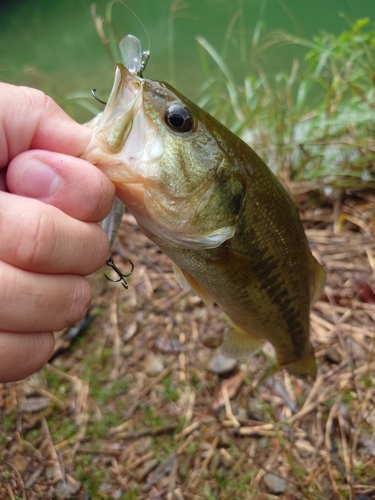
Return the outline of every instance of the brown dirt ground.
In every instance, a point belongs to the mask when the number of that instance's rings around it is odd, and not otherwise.
[[[221,378],[210,371],[209,362],[223,335],[225,323],[218,307],[208,308],[194,295],[180,289],[175,279],[170,261],[140,233],[132,216],[126,214],[113,254],[119,269],[128,269],[128,257],[136,265],[127,289],[104,279],[102,272],[91,278],[95,293],[91,315],[97,315],[87,332],[71,343],[65,332],[58,334],[59,351],[53,361],[39,373],[22,382],[0,386],[0,499],[11,499],[184,499],[343,499],[368,500],[375,497],[375,358],[374,348],[375,290],[375,243],[374,236],[375,194],[367,192],[336,196],[334,202],[324,204],[295,185],[295,195],[313,252],[326,268],[328,277],[324,295],[313,308],[311,316],[312,339],[318,362],[318,378],[313,385],[293,378],[283,371],[256,389],[256,382],[268,363],[268,348]]]

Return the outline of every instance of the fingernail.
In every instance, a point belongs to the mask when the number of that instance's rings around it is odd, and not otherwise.
[[[33,159],[25,162],[23,166],[19,169],[18,178],[19,188],[23,195],[29,197],[40,199],[48,198],[54,195],[57,191],[61,183],[61,177],[47,164],[35,159]]]

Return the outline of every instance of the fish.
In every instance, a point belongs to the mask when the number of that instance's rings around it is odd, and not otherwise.
[[[94,133],[83,157],[103,171],[116,186],[116,194],[134,216],[142,232],[172,260],[180,285],[191,288],[206,304],[217,303],[228,317],[228,326],[221,348],[225,356],[240,359],[254,355],[268,340],[275,348],[275,360],[263,376],[268,377],[284,368],[293,376],[315,380],[317,372],[314,350],[310,340],[310,307],[321,295],[325,281],[325,271],[312,254],[297,211],[290,197],[280,182],[253,149],[213,117],[165,82],[153,81],[128,70],[121,64],[117,64],[111,93],[104,111],[89,124]]]

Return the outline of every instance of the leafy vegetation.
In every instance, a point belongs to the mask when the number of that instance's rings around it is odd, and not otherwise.
[[[375,90],[374,86],[375,30],[368,19],[362,19],[353,23],[348,30],[338,35],[322,33],[311,40],[304,39],[281,31],[261,36],[262,26],[257,26],[250,44],[255,60],[255,72],[245,76],[242,82],[237,81],[223,57],[202,37],[197,37],[206,81],[199,103],[252,146],[264,158],[271,168],[285,180],[314,180],[326,184],[349,186],[375,185],[375,153],[374,130]],[[281,72],[273,75],[263,70],[260,60],[265,51],[276,50],[287,43],[303,47],[306,51],[303,61],[294,60],[289,73]]]

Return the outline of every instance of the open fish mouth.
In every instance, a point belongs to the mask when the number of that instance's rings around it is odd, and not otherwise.
[[[88,124],[95,132],[84,156],[87,160],[96,165],[117,185],[124,183],[142,183],[145,177],[144,170],[149,170],[151,163],[157,160],[162,153],[163,145],[156,132],[151,121],[147,117],[143,108],[145,81],[141,78],[129,72],[122,64],[118,64],[115,69],[115,75],[112,90],[103,113]]]
[[[142,82],[137,76],[130,74],[122,64],[117,64],[115,71],[114,83],[105,109],[101,115],[99,120],[95,125],[98,129],[96,136],[96,140],[100,145],[101,149],[113,155],[121,151],[126,141],[132,127],[133,117],[137,107],[137,102],[141,100],[140,97],[142,93]]]

